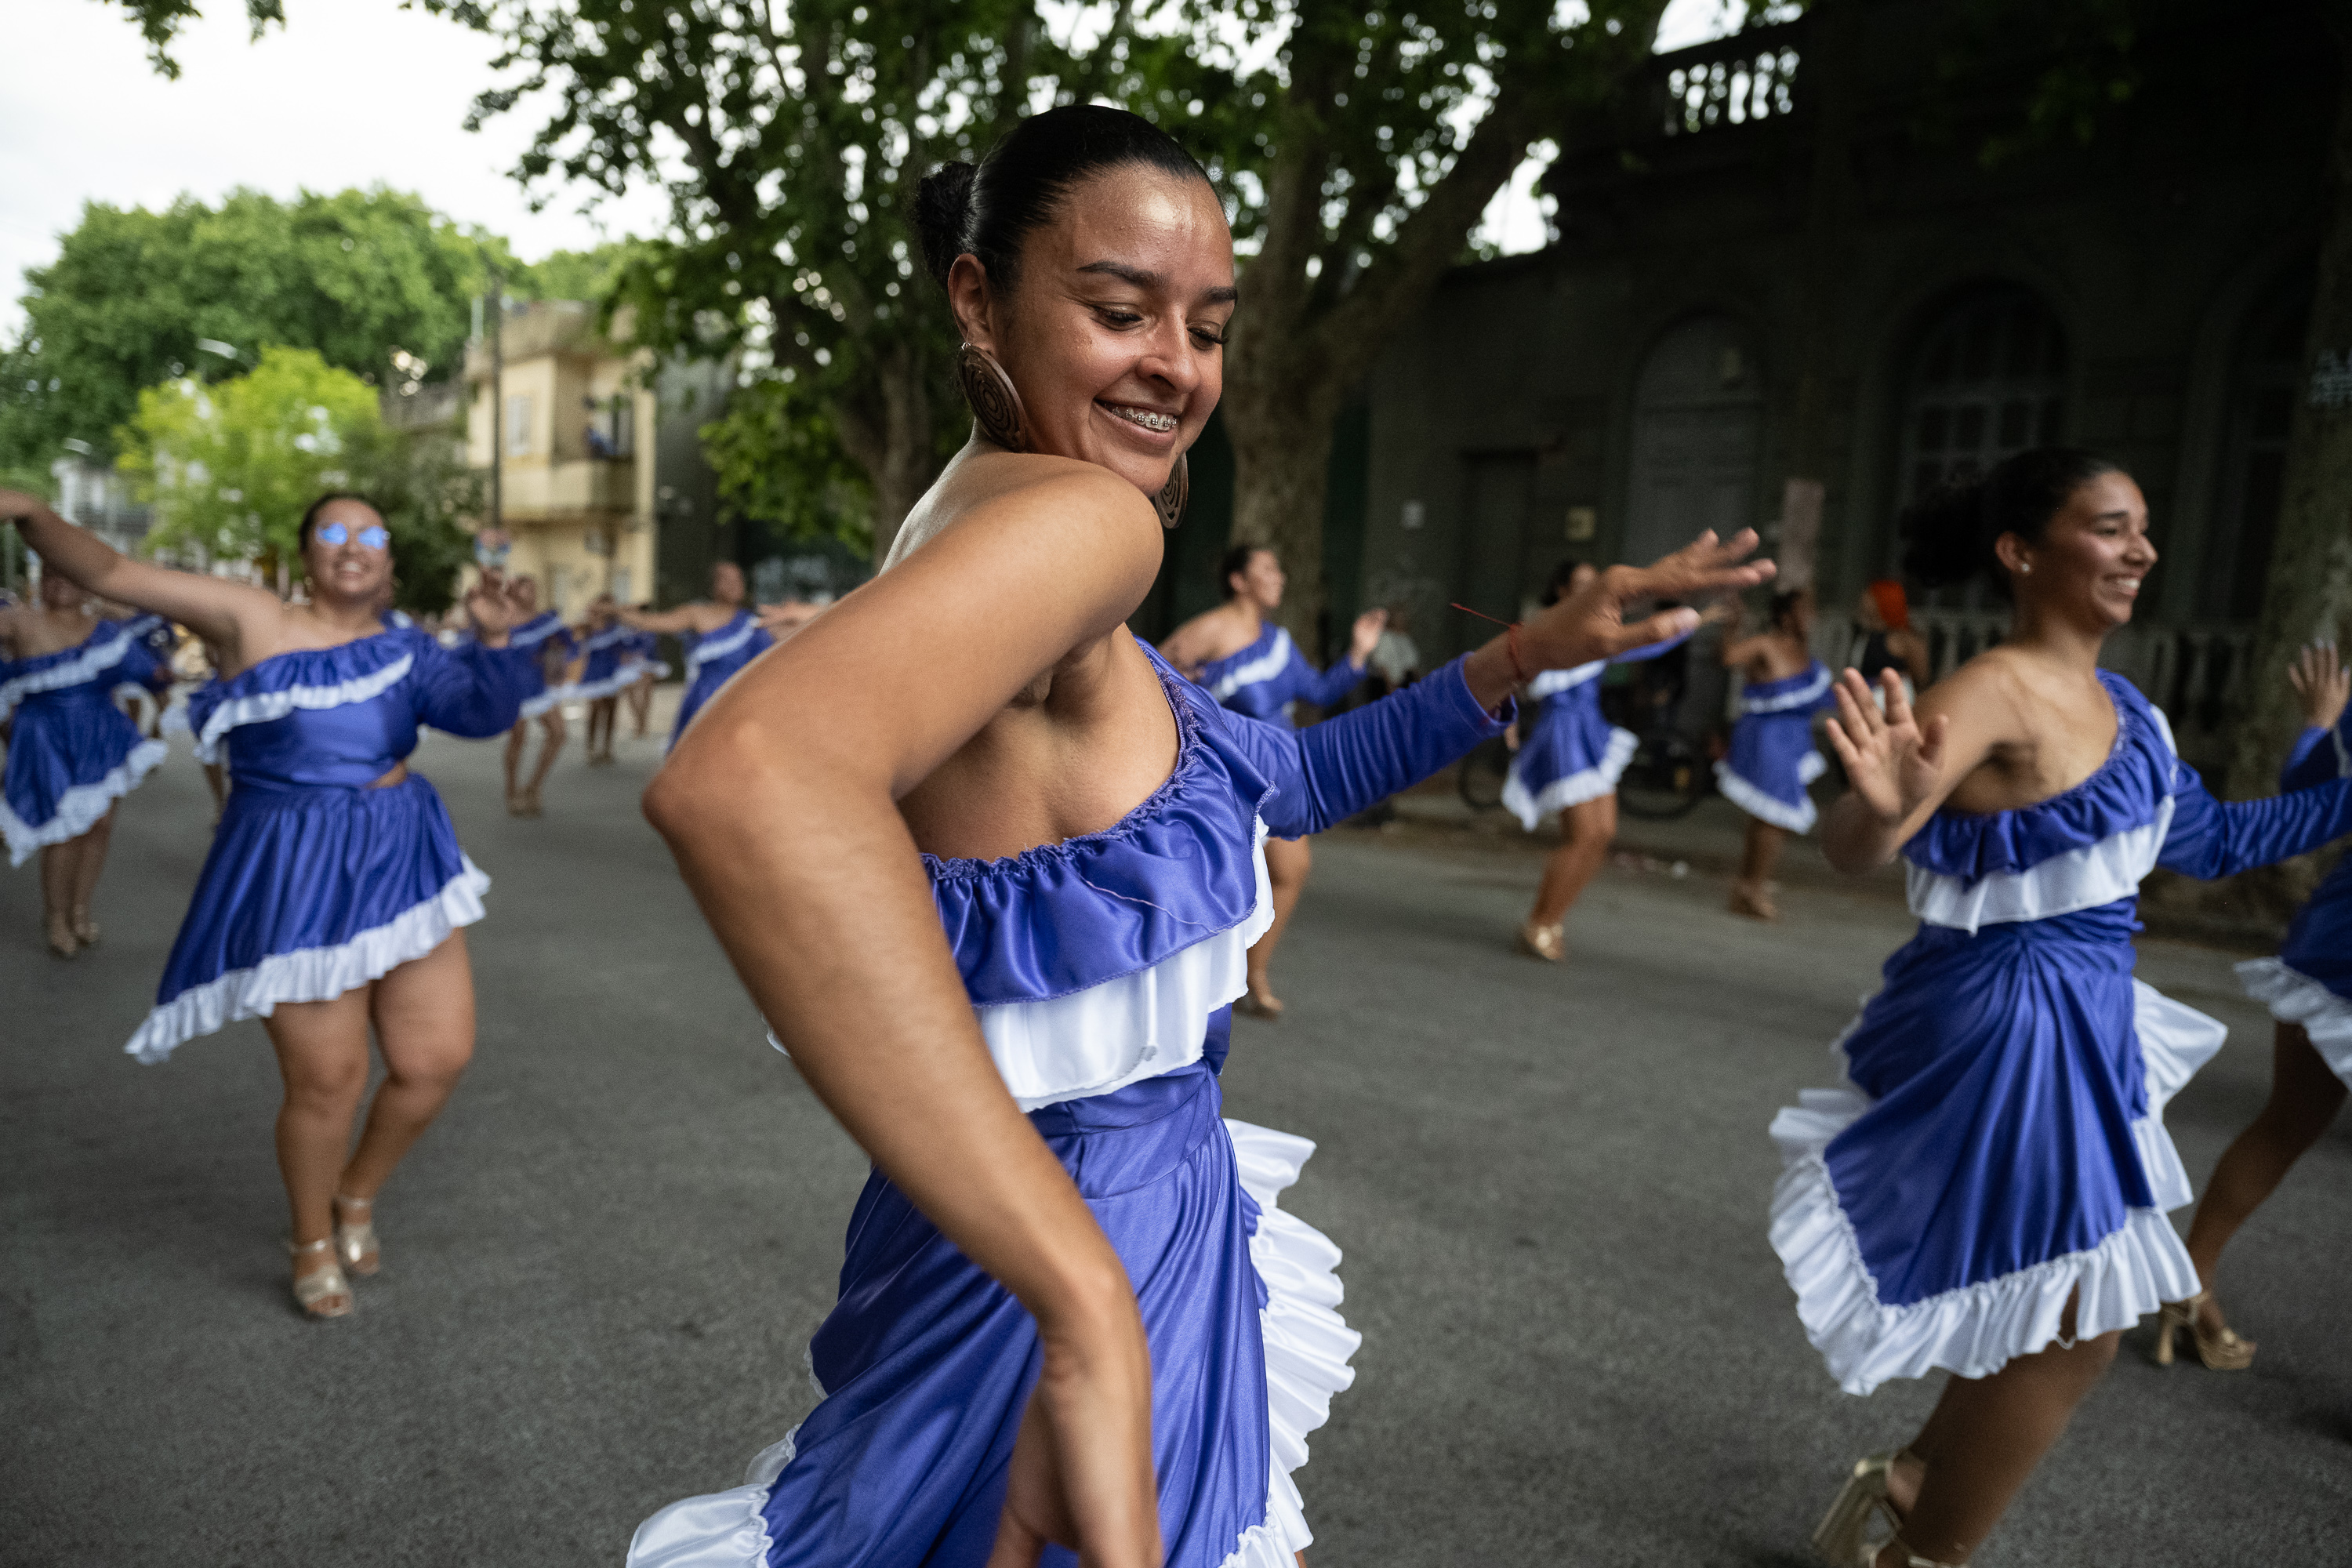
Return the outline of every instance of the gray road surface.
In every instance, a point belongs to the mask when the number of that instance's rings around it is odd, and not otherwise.
[[[184,751],[124,806],[100,906],[104,945],[69,964],[42,952],[31,868],[0,879],[1,1563],[225,1568],[616,1564],[635,1522],[667,1500],[724,1487],[806,1407],[801,1346],[826,1308],[862,1162],[761,1033],[634,802],[655,761],[650,742],[595,773],[567,758],[535,823],[499,813],[493,749],[436,738],[419,754],[496,888],[471,939],[482,1000],[479,1057],[451,1110],[383,1198],[388,1264],[344,1323],[301,1322],[285,1296],[282,1200],[269,1147],[278,1082],[259,1025],[243,1023],[147,1068],[119,1054],[143,1013],[207,839],[203,784]],[[1533,1564],[1791,1565],[1845,1464],[1908,1436],[1934,1386],[1894,1385],[1865,1401],[1838,1394],[1804,1342],[1763,1233],[1773,1109],[1828,1075],[1824,1048],[1907,925],[1883,889],[1794,889],[1777,930],[1728,918],[1714,880],[1607,871],[1571,926],[1572,963],[1559,971],[1512,956],[1507,940],[1537,874],[1528,848],[1402,835],[1328,837],[1279,970],[1290,1019],[1239,1026],[1228,1084],[1231,1114],[1311,1135],[1323,1146],[1287,1205],[1340,1242],[1360,1374],[1300,1473],[1323,1568]],[[2318,1148],[2242,1238],[2225,1285],[2262,1356],[2244,1376],[2148,1367],[2137,1338],[1979,1563],[2151,1565],[2352,1560],[2352,1336],[2345,1330],[2352,1121]],[[2171,1122],[2199,1181],[2265,1092],[2268,1030],[2214,951],[2150,942],[2142,974],[2231,1026],[2232,1046],[2174,1103]]]

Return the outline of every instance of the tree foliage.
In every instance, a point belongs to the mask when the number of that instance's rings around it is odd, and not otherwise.
[[[184,197],[162,213],[90,203],[50,266],[27,269],[24,331],[0,356],[0,461],[44,467],[69,437],[108,453],[114,430],[131,417],[140,389],[184,378],[201,382],[240,374],[269,344],[303,348],[354,375],[381,378],[395,348],[425,358],[436,381],[456,370],[469,327],[469,298],[484,289],[486,258],[527,279],[501,239],[448,222],[415,196],[380,188],[278,201],[260,192],[236,190],[215,206]]]
[[[196,0],[107,0],[121,5],[136,24],[149,46],[151,62],[159,73],[176,80],[180,70],[169,49],[184,23],[199,18],[202,13]],[[252,37],[257,40],[269,24],[284,25],[282,0],[244,0]]]
[[[722,508],[746,521],[769,524],[784,538],[800,542],[831,537],[862,556],[872,553],[874,540],[873,489],[865,471],[848,458],[824,403],[807,384],[769,376],[739,389],[719,418],[701,426],[699,433]]]

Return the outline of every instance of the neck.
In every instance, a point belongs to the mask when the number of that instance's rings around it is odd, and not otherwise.
[[[2109,626],[2088,626],[2058,613],[2041,602],[2022,599],[2016,605],[2008,645],[2064,668],[2088,674],[2095,669]]]
[[[307,614],[323,625],[339,632],[355,632],[372,629],[382,624],[383,615],[373,598],[362,601],[320,595],[315,595],[304,608]]]

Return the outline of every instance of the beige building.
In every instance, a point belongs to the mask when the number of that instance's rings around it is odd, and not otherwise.
[[[487,334],[467,345],[467,451],[468,466],[486,472],[492,465],[493,417],[502,421],[499,517],[484,519],[486,542],[496,548],[492,526],[503,526],[509,572],[538,578],[542,604],[575,620],[597,594],[608,591],[624,603],[645,601],[655,595],[657,521],[652,442],[658,411],[655,393],[639,384],[648,357],[618,348],[596,335],[593,309],[578,301],[542,301],[511,309],[502,323],[502,368],[494,389],[491,344]]]

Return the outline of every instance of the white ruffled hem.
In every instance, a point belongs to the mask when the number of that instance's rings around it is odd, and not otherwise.
[[[5,721],[23,697],[90,682],[122,661],[135,641],[130,635],[113,637],[49,668],[0,682],[0,721]]]
[[[1258,1230],[1249,1244],[1252,1262],[1267,1289],[1268,1303],[1260,1315],[1267,1384],[1270,1461],[1268,1495],[1264,1521],[1243,1531],[1220,1568],[1295,1568],[1296,1558],[1313,1540],[1292,1473],[1307,1460],[1307,1436],[1328,1420],[1330,1397],[1351,1385],[1355,1372],[1347,1364],[1362,1338],[1335,1310],[1344,1294],[1336,1272],[1341,1253],[1327,1237],[1277,1207],[1279,1193],[1295,1184],[1315,1145],[1310,1140],[1230,1120],[1223,1122],[1234,1148],[1238,1181],[1261,1208]],[[773,1544],[762,1511],[773,1482],[795,1455],[797,1428],[751,1460],[742,1486],[673,1503],[642,1522],[633,1538],[625,1568],[763,1568]]]
[[[2142,1050],[2148,1113],[2133,1123],[2135,1142],[2158,1207],[2129,1209],[2123,1226],[2093,1247],[1901,1306],[1885,1306],[1825,1166],[1824,1150],[1873,1103],[1854,1086],[1801,1091],[1801,1105],[1781,1110],[1769,1128],[1784,1163],[1770,1208],[1770,1241],[1781,1260],[1810,1340],[1844,1392],[1864,1395],[1890,1378],[1917,1378],[1938,1367],[1965,1377],[1981,1377],[2056,1342],[2068,1298],[2077,1294],[2077,1339],[2127,1328],[2166,1301],[2186,1300],[2200,1289],[2194,1268],[2165,1210],[2189,1203],[2192,1194],[2177,1151],[2160,1121],[2164,1104],[2222,1044],[2224,1026],[2135,980],[2135,1022]]]
[[[567,700],[593,701],[615,696],[638,683],[644,677],[645,672],[642,667],[623,665],[610,676],[591,681],[583,680],[570,687]]]
[[[163,1062],[180,1043],[242,1019],[268,1016],[280,1003],[329,1000],[377,979],[403,963],[428,955],[457,928],[479,921],[485,912],[481,899],[491,879],[461,853],[462,869],[433,897],[341,944],[269,955],[251,968],[228,972],[209,982],[191,987],[156,1006],[125,1047],[126,1053],[149,1065]]]
[[[1629,731],[1613,727],[1604,754],[1594,765],[1556,779],[1533,795],[1526,789],[1517,758],[1507,774],[1501,802],[1529,831],[1534,831],[1544,816],[1612,793],[1638,745],[1638,738]]]
[[[1745,714],[1762,715],[1784,711],[1801,707],[1810,707],[1827,694],[1833,679],[1832,672],[1825,667],[1819,667],[1817,674],[1802,687],[1771,698],[1753,700],[1742,697],[1741,709]]]
[[[329,686],[298,686],[226,700],[210,713],[196,738],[195,753],[202,762],[218,762],[216,748],[219,738],[234,728],[282,719],[295,710],[323,710],[372,700],[404,679],[414,666],[414,654],[405,653],[375,671]]]
[[[2302,1026],[2327,1066],[2348,1085],[2352,1085],[2352,1004],[2319,982],[2294,971],[2276,957],[2242,962],[2234,968],[2248,995],[2265,1005],[2276,1020]]]
[[[1731,770],[1727,763],[1718,762],[1714,765],[1719,791],[1738,807],[1762,821],[1797,834],[1808,833],[1817,819],[1817,809],[1809,796],[1802,797],[1801,804],[1792,805],[1748,781]],[[1818,752],[1808,752],[1798,766],[1800,784],[1808,786],[1826,770],[1827,763]]]
[[[565,684],[549,688],[519,704],[519,720],[539,717],[564,703],[580,700],[583,691],[578,685]]]
[[[142,741],[126,755],[124,761],[94,784],[71,787],[59,797],[55,814],[45,824],[27,824],[0,797],[0,836],[6,843],[12,868],[22,864],[43,847],[68,842],[89,831],[110,810],[114,801],[138,786],[147,773],[169,755],[169,745],[158,741]]]

